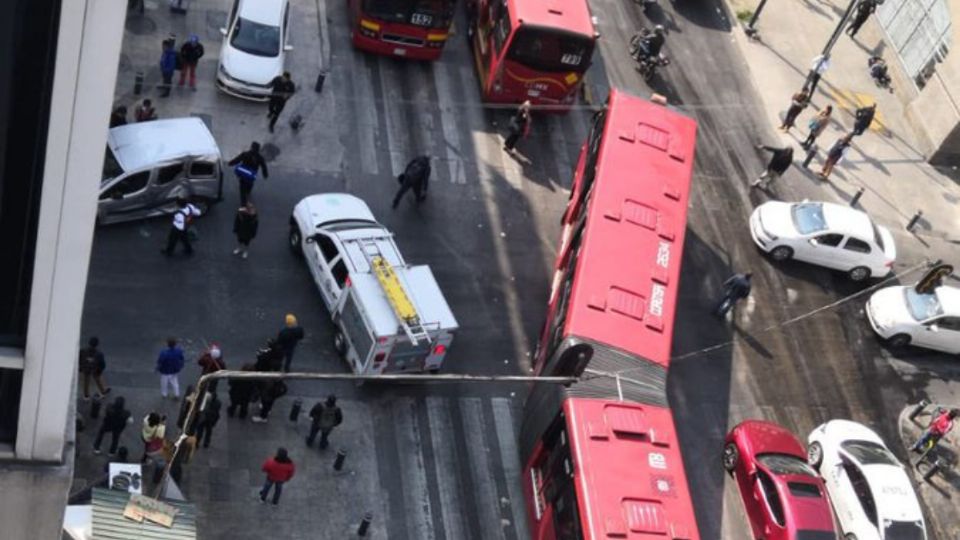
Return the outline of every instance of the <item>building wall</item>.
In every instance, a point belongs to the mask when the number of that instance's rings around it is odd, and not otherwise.
[[[0,445],[0,536],[5,540],[59,538],[72,472],[74,412],[73,403],[80,324],[90,256],[100,176],[127,5],[126,0],[27,0],[18,4],[59,4],[60,19],[48,29],[57,34],[55,62],[51,74],[46,143],[41,167],[35,168],[43,178],[16,179],[35,182],[40,188],[39,208],[35,218],[35,237],[24,344],[6,343],[0,351],[0,368],[23,371],[13,445]],[[0,402],[0,415],[9,415],[12,408]],[[0,178],[0,183],[14,181],[8,176]],[[10,150],[9,134],[4,149]],[[30,8],[20,6],[21,14]]]

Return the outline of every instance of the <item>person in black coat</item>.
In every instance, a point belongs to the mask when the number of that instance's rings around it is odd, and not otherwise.
[[[763,145],[759,145],[757,148],[771,152],[772,156],[766,167],[765,171],[751,184],[751,187],[762,187],[764,189],[772,182],[776,180],[785,173],[792,163],[793,159],[793,149],[790,145],[780,148]]]
[[[228,416],[232,418],[239,409],[238,417],[242,419],[246,418],[249,404],[253,399],[256,389],[256,381],[247,379],[230,379],[228,383],[229,387],[229,405],[227,411]],[[246,364],[242,366],[241,371],[255,371],[254,364]]]
[[[266,423],[268,420],[268,416],[276,400],[287,393],[287,387],[282,380],[268,381],[260,382],[260,414],[252,417],[251,420],[256,423]]]
[[[269,131],[273,133],[275,124],[287,101],[295,93],[296,89],[295,85],[291,79],[290,73],[285,71],[282,75],[276,77],[270,81],[271,94],[269,98],[268,105]]]
[[[180,49],[181,69],[181,75],[179,81],[179,86],[183,86],[189,74],[189,85],[192,90],[196,90],[195,82],[196,80],[196,67],[199,61],[203,56],[205,51],[203,45],[201,44],[197,35],[191,35],[188,41],[183,44]]]
[[[735,274],[728,279],[723,285],[723,295],[714,310],[714,315],[722,318],[739,301],[746,298],[750,295],[752,287],[751,282],[752,274],[748,272],[741,274]]]
[[[260,144],[255,141],[251,143],[249,150],[242,152],[228,162],[228,166],[235,166],[234,171],[237,176],[239,184],[241,206],[246,206],[254,185],[258,171],[262,170],[264,178],[270,178],[265,160],[260,153]]]
[[[311,426],[309,434],[306,440],[306,444],[309,448],[313,443],[318,432],[322,435],[319,444],[320,449],[325,449],[328,445],[328,436],[334,428],[342,423],[343,419],[342,411],[336,404],[337,399],[335,395],[329,395],[325,403],[321,402],[316,403],[309,413],[311,420]]]
[[[276,339],[271,338],[267,340],[267,345],[257,351],[256,358],[255,371],[277,372],[282,370],[285,357],[283,349]]]
[[[297,318],[291,312],[285,315],[285,325],[279,332],[275,340],[282,350],[284,355],[283,371],[288,373],[297,344],[304,338],[304,330],[298,323]]]
[[[215,392],[208,392],[207,397],[198,415],[195,430],[195,434],[198,447],[202,444],[203,448],[208,448],[213,429],[220,419],[221,403]]]
[[[504,144],[504,151],[512,152],[516,144],[521,137],[526,137],[530,131],[531,121],[530,109],[532,103],[528,100],[522,103],[511,119],[509,125],[509,132]]]
[[[874,103],[869,106],[858,108],[855,113],[855,121],[853,130],[853,134],[857,136],[862,135],[867,128],[869,127],[873,120],[875,115],[877,104]]]
[[[112,112],[110,118],[109,124],[109,128],[125,125],[127,124],[127,108],[124,106],[117,106]]]
[[[109,455],[114,455],[117,453],[120,436],[127,425],[132,423],[132,416],[130,411],[125,408],[125,398],[118,396],[111,405],[107,408],[99,431],[93,445],[93,450],[95,454],[101,454],[100,447],[105,434],[110,432],[111,436],[111,442],[109,450]]]
[[[392,208],[396,208],[404,194],[408,191],[412,189],[416,197],[417,204],[425,200],[428,187],[429,178],[431,173],[430,158],[424,154],[416,157],[409,162],[402,174],[398,176],[398,180],[400,187],[392,203]]]
[[[861,27],[868,19],[871,14],[877,9],[877,2],[874,0],[860,0],[857,6],[856,11],[852,21],[846,30],[846,33],[852,37],[854,37]]]
[[[246,205],[239,208],[236,215],[233,227],[233,231],[237,238],[238,244],[237,248],[233,251],[234,256],[240,254],[242,258],[247,259],[249,246],[252,239],[256,236],[258,228],[258,218],[257,211],[253,203],[249,202]]]

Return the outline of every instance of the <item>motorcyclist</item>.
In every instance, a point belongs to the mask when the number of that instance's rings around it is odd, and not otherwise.
[[[641,32],[640,37],[639,48],[644,58],[655,58],[659,57],[662,48],[665,42],[664,26],[657,24],[652,32],[646,29]]]

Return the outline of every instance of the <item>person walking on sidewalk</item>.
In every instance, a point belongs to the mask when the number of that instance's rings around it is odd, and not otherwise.
[[[135,122],[143,122],[157,119],[157,114],[155,108],[154,108],[150,99],[144,99],[141,103],[135,107]]]
[[[208,448],[213,430],[220,418],[221,409],[222,405],[215,392],[209,391],[201,404],[201,409],[198,414],[195,429],[196,443],[198,447]]]
[[[239,255],[245,260],[248,256],[249,244],[256,235],[258,228],[258,216],[257,211],[253,203],[248,201],[245,205],[239,208],[235,217],[233,231],[237,239],[238,245],[233,251],[233,255]]]
[[[875,115],[877,104],[873,103],[871,105],[859,108],[855,111],[855,120],[853,130],[853,134],[857,136],[862,135],[871,124]]]
[[[126,116],[128,111],[126,106],[117,106],[111,114],[109,122],[109,128],[112,128],[128,124]]]
[[[259,170],[262,170],[264,179],[269,178],[266,162],[260,152],[260,144],[254,140],[251,144],[249,149],[240,153],[228,162],[228,166],[234,166],[234,171],[237,177],[239,185],[241,206],[246,206]]]
[[[167,341],[167,347],[160,352],[157,361],[156,370],[160,375],[161,396],[166,399],[168,395],[168,387],[172,388],[172,394],[174,399],[179,399],[180,393],[178,376],[184,366],[184,355],[182,349],[177,345],[177,340],[171,337]]]
[[[184,247],[184,252],[189,256],[193,254],[193,250],[190,239],[190,227],[194,218],[201,215],[200,210],[195,206],[189,203],[182,197],[178,197],[176,200],[177,209],[172,218],[171,225],[168,234],[167,245],[161,252],[167,256],[172,256],[178,243],[182,243]]]
[[[79,367],[80,371],[83,376],[83,397],[84,401],[88,401],[90,397],[89,389],[90,385],[90,380],[93,379],[98,389],[97,400],[110,392],[111,388],[105,386],[102,377],[106,367],[105,358],[103,354],[99,349],[99,341],[98,337],[94,336],[88,340],[88,345],[80,350],[79,357]]]
[[[765,150],[773,154],[764,171],[755,181],[751,183],[751,187],[760,187],[765,190],[771,182],[775,181],[781,177],[791,165],[793,160],[793,149],[790,145],[780,148],[763,145],[758,145],[756,149]]]
[[[175,40],[172,36],[165,39],[162,43],[162,51],[159,63],[162,79],[161,92],[159,97],[168,97],[171,91],[172,81],[173,76],[177,63],[177,54],[175,48]]]
[[[285,383],[279,379],[275,381],[266,381],[261,384],[260,389],[260,411],[259,415],[254,416],[250,419],[255,423],[264,423],[268,422],[268,417],[276,400],[287,393],[287,387]]]
[[[111,405],[107,407],[100,428],[93,445],[93,452],[98,455],[101,454],[100,447],[105,434],[110,432],[111,436],[111,443],[109,449],[109,455],[114,455],[117,453],[120,436],[127,425],[133,422],[131,412],[125,408],[125,398],[118,396]]]
[[[837,140],[833,146],[829,150],[821,171],[817,174],[822,180],[827,180],[831,174],[835,166],[846,154],[852,142],[853,134],[847,134]]]
[[[311,410],[309,414],[311,421],[311,426],[309,434],[306,440],[306,444],[308,447],[312,446],[318,432],[322,435],[318,444],[320,449],[326,449],[328,446],[328,436],[333,429],[341,424],[343,420],[342,411],[336,404],[337,396],[330,394],[325,403],[321,402],[317,402]]]
[[[812,97],[821,78],[830,67],[830,63],[829,56],[821,54],[813,58],[810,68],[803,90],[808,91],[809,95]]]
[[[286,103],[296,91],[296,87],[292,80],[289,72],[284,71],[282,75],[276,77],[270,81],[269,85],[271,89],[268,105],[269,131],[273,134],[275,124]]]
[[[809,150],[815,143],[817,138],[819,137],[829,124],[833,109],[832,105],[828,105],[819,111],[817,115],[808,122],[809,133],[807,137],[801,144],[802,147]]]
[[[521,136],[525,138],[529,133],[531,125],[531,116],[530,114],[531,104],[530,100],[526,100],[519,107],[509,122],[509,133],[504,144],[504,150],[512,153]]]
[[[952,409],[943,412],[933,419],[927,428],[913,446],[911,451],[918,452],[922,452],[925,446],[932,441],[935,447],[943,437],[953,428],[954,420],[960,413],[959,409]]]
[[[275,488],[272,500],[272,504],[277,505],[281,495],[283,485],[287,482],[292,479],[295,473],[295,465],[289,457],[286,448],[279,447],[274,457],[267,459],[263,464],[261,468],[266,475],[266,480],[263,487],[259,493],[260,502],[265,503],[270,491],[271,487]]]
[[[249,379],[232,379],[228,380],[229,390],[228,394],[230,402],[227,411],[228,416],[232,418],[236,413],[240,419],[245,419],[248,412],[248,407],[253,398],[256,391],[256,381]],[[241,367],[241,371],[254,371],[254,364],[245,364]]]
[[[413,190],[416,200],[418,204],[426,199],[426,195],[428,187],[429,179],[431,173],[430,158],[425,155],[414,157],[407,165],[403,173],[398,176],[398,180],[400,187],[393,200],[391,208],[395,209],[403,196],[408,190]]]
[[[748,272],[741,274],[735,274],[723,283],[723,295],[713,312],[716,317],[723,318],[734,306],[739,301],[748,297],[752,289],[751,282],[752,274]]]
[[[150,412],[143,420],[141,430],[141,438],[144,444],[144,452],[140,463],[144,463],[148,458],[153,459],[162,455],[165,439],[165,425],[166,417],[154,412]]]
[[[284,355],[283,372],[289,372],[295,350],[300,340],[304,339],[304,331],[302,327],[298,325],[297,318],[291,312],[285,315],[285,325],[278,333],[276,340]]]
[[[783,121],[779,129],[782,131],[787,132],[793,127],[796,119],[799,115],[809,104],[810,100],[810,96],[804,89],[792,95],[791,104],[786,113]]]
[[[178,86],[182,87],[189,77],[189,85],[192,90],[196,91],[195,80],[196,82],[196,68],[200,59],[204,56],[204,46],[201,44],[197,35],[193,34],[188,41],[183,44],[180,50],[181,68],[181,73]]]
[[[876,0],[860,0],[856,8],[856,13],[846,31],[849,36],[854,37],[861,27],[868,19],[871,14],[875,12],[877,8],[877,4]]]

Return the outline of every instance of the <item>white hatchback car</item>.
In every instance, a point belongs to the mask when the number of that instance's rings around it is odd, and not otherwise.
[[[954,354],[960,354],[960,289],[954,287],[944,286],[937,287],[932,293],[922,294],[915,291],[915,286],[891,286],[875,292],[866,303],[865,310],[871,326],[876,333],[894,347],[901,347],[911,344]]]
[[[914,489],[903,467],[875,432],[860,424],[846,420],[832,420],[814,429],[808,437],[808,463],[818,470],[823,479],[845,540],[926,540],[927,536],[922,511]]]
[[[246,99],[265,101],[270,94],[269,82],[284,71],[285,52],[293,49],[288,43],[288,33],[289,7],[288,0],[233,0],[233,5],[225,27],[220,30],[224,37],[220,53],[216,86],[226,93]]]
[[[896,257],[896,251],[892,235],[886,228],[876,225],[864,212],[842,205],[824,202],[809,202],[791,203],[772,201],[760,205],[750,216],[751,237],[760,249],[770,254],[775,261],[783,261],[791,258],[847,272],[851,280],[860,281],[873,277],[883,277],[889,273]]]

